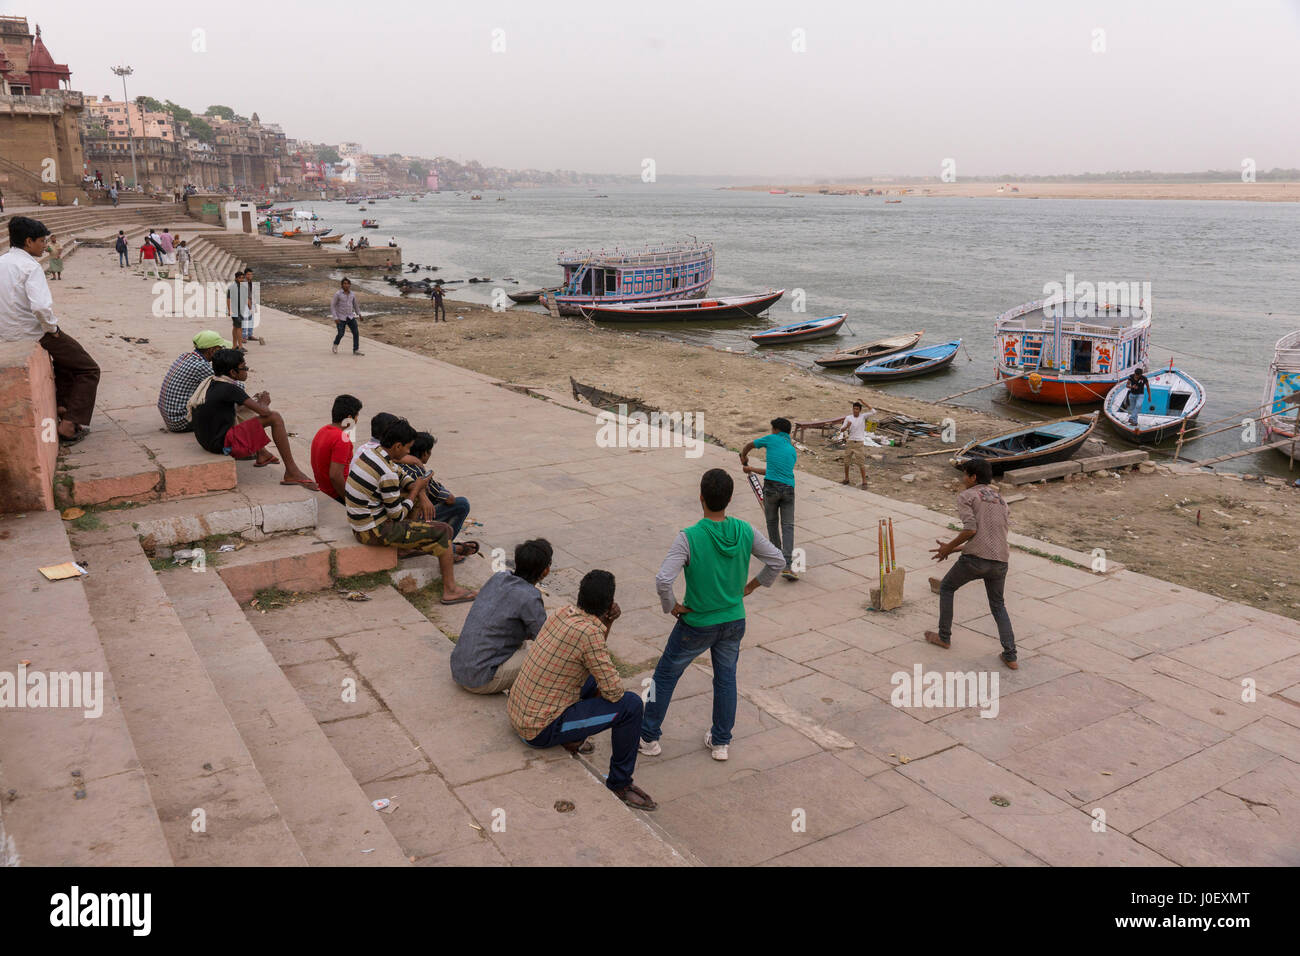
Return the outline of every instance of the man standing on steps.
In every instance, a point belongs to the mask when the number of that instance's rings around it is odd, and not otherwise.
[[[954,595],[957,589],[974,580],[983,579],[991,613],[997,625],[1002,649],[1000,659],[1009,669],[1018,670],[1016,646],[1011,622],[1005,606],[1003,594],[1009,559],[1008,532],[1010,509],[997,489],[991,486],[992,470],[988,460],[971,458],[963,464],[965,489],[957,497],[957,510],[964,529],[949,542],[935,541],[940,546],[931,550],[937,561],[942,562],[955,551],[962,552],[956,564],[945,576],[939,586],[940,608],[938,631],[925,631],[925,641],[946,649],[950,647]]]
[[[771,420],[772,432],[746,444],[740,453],[740,460],[747,473],[765,473],[763,485],[763,501],[769,540],[783,552],[785,563],[784,576],[787,580],[796,581],[798,577],[792,566],[795,489],[794,469],[798,455],[790,437],[792,423],[782,417]],[[748,454],[756,448],[762,448],[765,453],[765,469],[753,468],[748,464]]]
[[[782,553],[748,523],[725,514],[734,490],[733,478],[723,469],[711,469],[701,478],[700,497],[703,517],[695,524],[679,532],[655,579],[664,612],[673,614],[677,620],[656,667],[641,727],[639,752],[650,757],[661,753],[661,728],[679,678],[691,661],[707,650],[711,655],[713,674],[712,726],[703,739],[716,761],[728,759],[737,703],[736,668],[746,623],[743,598],[759,586],[771,586],[785,563]],[[673,592],[674,581],[684,569],[686,581],[685,603],[678,603]],[[759,558],[766,566],[747,583],[750,556]]]
[[[336,323],[337,332],[331,351],[336,354],[346,331],[351,330],[354,356],[364,356],[359,347],[359,330],[358,323],[359,313],[355,295],[351,290],[350,280],[345,278],[340,282],[340,290],[334,293],[331,303],[331,315]]]
[[[44,254],[49,231],[41,221],[15,215],[8,222],[10,249],[0,256],[0,341],[38,340],[49,355],[53,366],[58,419],[57,432],[62,443],[71,444],[82,440],[88,431],[94,408],[100,374],[99,366],[76,340],[61,330],[53,311],[53,301],[40,259]]]

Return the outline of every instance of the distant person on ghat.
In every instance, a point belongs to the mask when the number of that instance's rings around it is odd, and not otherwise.
[[[69,444],[82,440],[87,433],[93,413],[100,375],[99,366],[73,337],[62,330],[54,314],[52,297],[44,271],[38,260],[44,255],[49,230],[39,220],[14,215],[8,222],[10,249],[0,256],[0,341],[38,340],[49,355],[53,368],[58,421],[57,432],[61,442]]]

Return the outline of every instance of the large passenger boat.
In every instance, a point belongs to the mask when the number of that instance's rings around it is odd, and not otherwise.
[[[689,242],[653,246],[633,251],[619,249],[564,252],[556,260],[565,269],[562,284],[556,292],[543,294],[542,301],[550,309],[569,315],[580,315],[583,307],[602,305],[674,300],[704,295],[713,277],[714,251],[712,243]]]
[[[1146,305],[1086,305],[1057,297],[1031,302],[1001,313],[995,320],[996,363],[998,376],[1013,397],[1040,403],[1073,405],[1100,402],[1113,387],[1149,360],[1150,313]]]
[[[1297,428],[1297,419],[1300,414],[1300,406],[1288,403],[1288,399],[1300,391],[1300,331],[1294,331],[1276,342],[1273,360],[1270,366],[1265,392],[1262,404],[1264,436],[1265,442],[1293,441],[1278,447],[1284,455],[1300,457],[1300,435]]]

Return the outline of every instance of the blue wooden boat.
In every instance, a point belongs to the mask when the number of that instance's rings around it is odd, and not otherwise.
[[[948,366],[954,359],[962,343],[961,338],[944,343],[905,351],[888,357],[867,362],[856,368],[854,374],[865,382],[878,382],[893,381],[920,376]]]
[[[1200,383],[1173,365],[1169,368],[1147,376],[1148,388],[1142,399],[1138,412],[1136,425],[1130,424],[1127,408],[1128,398],[1127,382],[1122,381],[1111,389],[1104,400],[1103,411],[1110,425],[1134,443],[1157,443],[1177,435],[1184,424],[1190,425],[1200,413],[1206,401],[1206,393]]]
[[[1009,470],[1062,461],[1072,457],[1094,431],[1099,417],[1098,411],[1066,419],[1025,427],[990,438],[969,443],[959,450],[953,460],[954,466],[959,467],[968,459],[988,459],[995,476]]]
[[[802,342],[836,335],[846,319],[847,313],[837,315],[785,325],[768,331],[751,335],[751,340],[760,346]]]

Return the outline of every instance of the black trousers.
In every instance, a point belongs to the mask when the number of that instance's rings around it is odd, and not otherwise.
[[[342,340],[346,331],[350,328],[353,340],[353,351],[359,351],[359,332],[358,323],[355,318],[350,318],[344,321],[340,321],[336,320],[337,333],[333,343],[336,347]]]
[[[59,334],[47,333],[40,339],[40,344],[49,354],[53,364],[57,404],[66,409],[65,418],[77,424],[87,426],[91,423],[100,375],[100,368],[80,344],[65,331],[60,330]]]

